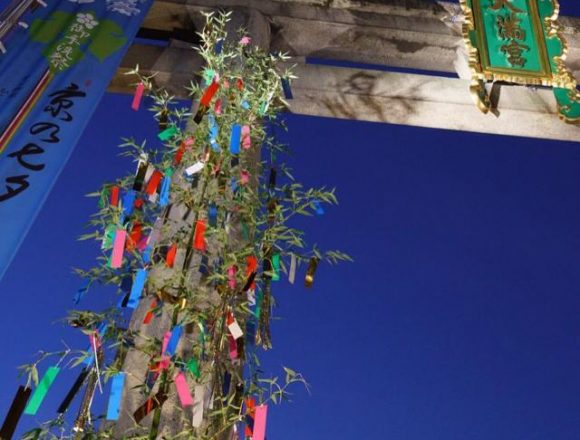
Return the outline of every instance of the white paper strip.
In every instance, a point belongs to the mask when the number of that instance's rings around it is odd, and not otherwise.
[[[205,385],[196,385],[194,391],[194,398],[193,413],[192,426],[196,428],[200,427],[203,421],[204,406],[205,394]]]
[[[152,175],[155,170],[155,167],[150,164],[149,164],[146,171],[144,179],[144,183],[147,183],[150,179]]]
[[[197,173],[203,169],[205,165],[203,162],[199,161],[197,162],[186,169],[185,172],[188,176],[190,176]]]
[[[238,339],[243,336],[243,333],[238,323],[234,319],[234,322],[228,325],[228,329],[229,329],[231,334],[234,339]]]
[[[294,284],[295,280],[296,270],[296,257],[293,253],[291,256],[291,262],[290,266],[289,275],[288,279],[291,284]]]
[[[8,51],[7,50],[2,42],[0,40],[0,53],[1,51],[3,55],[4,54]]]

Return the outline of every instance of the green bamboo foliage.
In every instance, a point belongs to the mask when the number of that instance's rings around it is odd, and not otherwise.
[[[286,129],[276,117],[286,106],[281,80],[291,81],[294,77],[285,54],[269,54],[253,46],[242,29],[237,36],[227,36],[226,28],[230,13],[207,14],[207,24],[200,36],[202,44],[196,49],[205,62],[205,68],[189,88],[191,98],[199,102],[210,87],[219,87],[207,106],[201,105],[195,115],[187,108],[182,108],[174,97],[154,86],[154,77],[144,76],[137,67],[132,73],[144,87],[161,134],[157,139],[123,139],[122,154],[133,158],[136,164],[146,164],[162,175],[153,195],[147,193],[148,180],[135,194],[137,202],[129,215],[126,196],[134,188],[135,178],[133,174],[106,185],[92,196],[99,198],[99,209],[90,221],[91,232],[80,238],[101,243],[102,252],[93,268],[76,271],[92,286],[101,285],[122,286],[126,277],[135,280],[137,272],[145,270],[148,274],[163,272],[164,277],[148,277],[140,302],[151,303],[151,320],[166,312],[173,317],[172,323],[194,331],[196,337],[187,357],[177,351],[157,380],[156,389],[167,390],[173,377],[182,370],[190,384],[213,383],[214,409],[205,415],[207,423],[200,430],[186,426],[176,437],[199,440],[215,439],[245,418],[249,398],[257,404],[289,400],[289,387],[296,383],[307,384],[301,374],[285,367],[283,378],[261,378],[257,347],[270,348],[272,343],[269,329],[277,280],[290,275],[291,266],[296,266],[296,281],[315,279],[314,268],[351,259],[340,251],[322,251],[307,244],[304,232],[292,226],[295,217],[322,214],[322,205],[337,203],[334,189],[308,189],[294,180],[290,170],[280,161],[288,150],[272,134],[274,125]],[[98,335],[101,364],[96,375],[104,383],[122,370],[124,358],[129,348],[145,353],[153,366],[163,361],[160,338],[138,338],[117,306],[98,313],[85,310],[71,311],[67,318],[69,324],[92,337]],[[82,434],[73,431],[63,415],[26,434],[25,439],[88,438],[110,438],[114,428],[97,427],[102,417],[84,414]],[[128,236],[121,268],[112,268],[110,261],[116,231],[125,231]],[[93,364],[94,348],[84,351],[56,353],[51,357],[62,357],[67,365]],[[233,317],[244,333],[243,344],[237,343],[238,359],[231,359],[228,325]],[[38,363],[52,356],[44,352],[38,362],[22,367],[30,382],[38,382]],[[182,205],[189,213],[186,221],[174,222],[166,215],[169,208]],[[230,148],[232,133],[236,125],[243,128],[238,151]],[[155,420],[159,409],[146,433],[124,438],[155,438],[158,434]],[[168,205],[162,206],[164,178],[171,182]],[[148,239],[161,224],[155,248],[147,249]],[[140,387],[144,400],[154,394],[151,386],[144,382]],[[185,171],[198,162],[204,167],[190,177]],[[224,393],[222,389],[225,375],[230,375],[233,386]],[[171,252],[181,255],[170,269]],[[202,226],[204,250],[200,248],[199,230]],[[247,365],[249,373],[243,376],[241,365]],[[127,293],[118,287],[121,298]],[[119,203],[113,202],[118,190]]]

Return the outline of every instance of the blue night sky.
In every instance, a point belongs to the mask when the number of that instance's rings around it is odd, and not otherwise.
[[[301,221],[311,240],[324,248],[339,248],[350,254],[356,262],[335,267],[321,266],[313,290],[281,281],[275,291],[278,303],[273,331],[275,349],[265,354],[264,369],[277,375],[285,365],[302,372],[312,386],[311,395],[298,387],[292,403],[270,409],[268,435],[269,440],[321,439],[474,440],[577,440],[580,436],[580,193],[580,144],[486,135],[288,115],[288,140],[295,154],[289,161],[298,179],[310,186],[336,186],[340,206],[326,209],[326,215]],[[134,164],[117,155],[120,136],[153,137],[157,130],[147,111],[131,112],[129,96],[107,94],[51,193],[6,276],[0,282],[4,312],[0,321],[0,420],[6,412],[19,383],[16,366],[31,361],[38,350],[61,350],[63,340],[73,348],[86,348],[86,339],[61,323],[81,282],[71,274],[71,267],[89,267],[98,253],[98,245],[76,241],[96,206],[95,199],[83,197],[106,181],[134,170]],[[22,418],[22,429],[51,417],[78,372],[68,370],[59,377],[36,417]],[[109,288],[94,288],[82,306],[99,311],[116,300]],[[563,15],[580,15],[580,3],[562,0]]]

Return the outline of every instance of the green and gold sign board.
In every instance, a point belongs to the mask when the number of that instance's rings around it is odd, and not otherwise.
[[[473,80],[471,91],[480,110],[487,112],[490,108],[490,101],[485,88],[485,83],[489,81],[498,81],[526,85],[547,86],[552,87],[558,104],[560,116],[568,122],[580,122],[580,96],[575,79],[564,63],[567,52],[566,42],[560,33],[557,21],[559,6],[557,0],[460,0],[466,19],[462,28],[469,55],[469,61]]]

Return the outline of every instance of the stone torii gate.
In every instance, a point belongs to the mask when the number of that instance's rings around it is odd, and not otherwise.
[[[416,0],[156,0],[142,26],[141,36],[170,40],[167,47],[136,43],[131,46],[108,90],[115,92],[132,92],[131,78],[123,74],[138,64],[144,73],[159,72],[155,82],[179,97],[184,97],[185,87],[201,64],[190,47],[195,41],[195,33],[204,25],[201,11],[223,7],[235,10],[245,17],[249,32],[262,41],[269,41],[270,50],[287,52],[295,58],[297,79],[293,84],[293,98],[290,111],[301,114],[466,131],[562,140],[580,141],[580,127],[559,122],[557,114],[557,106],[551,91],[540,88],[516,86],[503,86],[495,90],[500,110],[488,115],[481,114],[474,104],[469,93],[470,77],[461,29],[462,17],[459,5],[451,2]],[[580,18],[559,17],[569,47],[567,64],[580,80]],[[336,67],[338,61],[357,67]],[[375,66],[359,68],[362,64]]]

